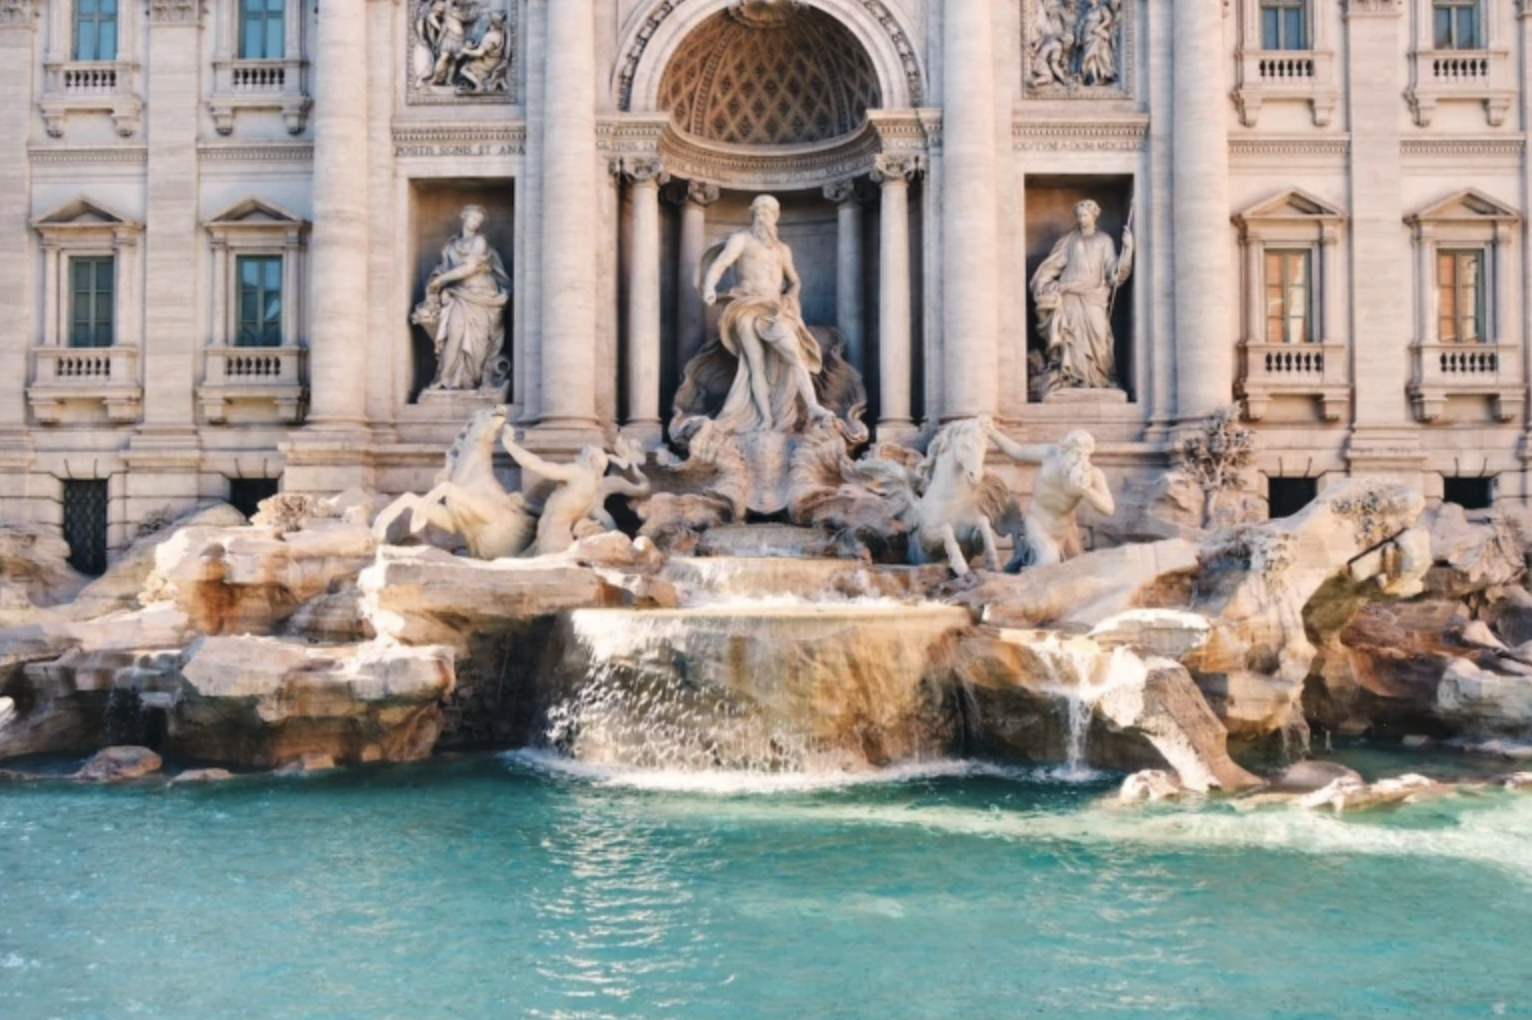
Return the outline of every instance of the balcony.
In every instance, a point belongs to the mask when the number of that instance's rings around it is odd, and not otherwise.
[[[302,382],[307,350],[297,346],[262,348],[213,347],[206,350],[206,381],[198,388],[198,399],[205,417],[214,424],[245,423],[274,423],[297,424],[303,420],[307,401],[307,390]]]
[[[290,135],[302,134],[311,102],[304,89],[305,60],[286,58],[268,60],[227,59],[214,61],[214,90],[209,105],[217,131],[223,135],[231,135],[237,113],[246,110],[269,110],[279,112]]]
[[[1522,376],[1520,351],[1516,346],[1488,343],[1419,343],[1413,346],[1415,365],[1414,381],[1408,387],[1417,420],[1424,422],[1446,422],[1449,397],[1488,398],[1493,417],[1500,422],[1514,421],[1520,416],[1526,397]]]
[[[1336,83],[1334,53],[1327,51],[1242,50],[1238,56],[1238,83],[1233,94],[1244,127],[1256,127],[1264,103],[1271,101],[1301,101],[1310,104],[1314,126],[1328,127],[1338,102],[1339,91]]]
[[[1497,127],[1502,125],[1516,95],[1512,79],[1513,69],[1508,51],[1496,49],[1482,50],[1417,50],[1412,55],[1412,84],[1405,94],[1415,120],[1420,127],[1429,127],[1439,103],[1445,101],[1480,102],[1484,104],[1488,125]]]
[[[1350,398],[1351,388],[1347,380],[1346,351],[1344,343],[1261,343],[1245,342],[1240,344],[1244,357],[1244,370],[1235,390],[1243,402],[1246,419],[1256,421],[1265,417],[1271,401],[1279,397],[1315,398],[1318,402],[1321,416],[1325,421],[1337,421],[1344,417]]]
[[[143,104],[136,87],[138,65],[127,61],[76,61],[47,64],[43,97],[39,103],[48,136],[56,138],[62,137],[66,118],[72,113],[105,112],[111,116],[116,132],[123,137],[130,137],[138,130]]]
[[[142,400],[142,389],[139,378],[139,350],[136,346],[119,345],[105,348],[74,348],[47,346],[34,348],[34,382],[27,390],[28,401],[37,420],[44,425],[91,423],[90,404],[103,408],[107,420],[114,424],[130,424],[137,421]]]

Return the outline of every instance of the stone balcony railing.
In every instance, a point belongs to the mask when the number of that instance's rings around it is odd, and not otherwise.
[[[1263,343],[1243,342],[1240,346],[1244,356],[1244,366],[1237,388],[1248,420],[1259,420],[1264,417],[1272,399],[1279,397],[1308,397],[1318,400],[1321,415],[1325,421],[1339,420],[1345,415],[1351,393],[1346,362],[1346,346],[1340,343]]]
[[[209,104],[217,131],[225,136],[232,133],[236,116],[241,110],[269,110],[279,112],[289,133],[296,135],[303,132],[311,102],[303,86],[307,62],[296,57],[270,60],[251,60],[239,59],[214,61],[214,89]]]
[[[237,404],[248,408],[246,419],[290,423],[301,423],[307,402],[307,390],[303,382],[307,349],[297,346],[242,348],[215,347],[207,349],[205,382],[198,388],[198,399],[206,419],[218,425],[232,420],[231,410]]]
[[[1409,393],[1417,419],[1424,422],[1446,421],[1448,397],[1488,397],[1492,414],[1498,421],[1512,421],[1519,417],[1526,398],[1519,347],[1515,345],[1490,343],[1419,343],[1414,346],[1414,381],[1410,384]]]
[[[33,383],[27,389],[28,401],[37,420],[46,425],[68,423],[75,418],[89,422],[91,415],[74,415],[73,410],[87,410],[84,405],[100,405],[111,423],[125,424],[137,421],[142,399],[142,389],[139,376],[139,347],[118,345],[102,348],[34,347]]]
[[[1488,50],[1418,50],[1412,53],[1412,83],[1406,94],[1415,122],[1422,127],[1430,126],[1438,104],[1443,101],[1483,102],[1489,126],[1501,126],[1516,96],[1509,50]]]
[[[137,88],[138,65],[127,61],[73,61],[46,64],[43,96],[39,104],[49,137],[62,137],[67,116],[73,113],[104,112],[110,115],[118,134],[127,138],[135,133],[140,121],[143,103]]]
[[[1233,94],[1243,125],[1255,127],[1264,103],[1271,100],[1295,100],[1310,103],[1314,125],[1321,127],[1329,125],[1339,99],[1339,90],[1336,80],[1334,53],[1326,50],[1297,51],[1242,50],[1238,56],[1238,83]]]

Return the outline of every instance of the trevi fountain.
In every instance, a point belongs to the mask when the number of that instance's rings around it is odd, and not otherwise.
[[[1521,166],[1527,136],[1502,134],[1532,21],[1465,0],[1419,1],[1407,109],[1391,61],[1403,4],[1096,0],[710,0],[283,4],[0,0],[0,44],[36,45],[41,93],[0,105],[31,175],[0,198],[0,229],[26,228],[32,269],[0,268],[0,302],[40,364],[0,405],[0,1019],[359,1020],[446,1018],[1419,1018],[1532,1016],[1532,512],[1525,510],[1518,214],[1488,183],[1393,209],[1462,158]],[[142,165],[152,185],[143,222],[60,182]],[[1290,173],[1302,177],[1231,213],[1231,182]],[[242,161],[260,162],[272,195],[239,201]],[[1371,167],[1354,192],[1314,181],[1354,159]],[[1241,40],[1233,91],[1223,80],[1219,18]],[[189,97],[206,16],[210,92]]]

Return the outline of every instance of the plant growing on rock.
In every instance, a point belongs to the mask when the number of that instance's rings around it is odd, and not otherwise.
[[[1197,482],[1204,495],[1203,526],[1210,527],[1214,515],[1216,495],[1221,492],[1238,490],[1243,487],[1243,473],[1252,461],[1255,451],[1255,433],[1239,424],[1237,405],[1229,405],[1209,416],[1200,432],[1186,436],[1180,443],[1177,452],[1181,468]]]

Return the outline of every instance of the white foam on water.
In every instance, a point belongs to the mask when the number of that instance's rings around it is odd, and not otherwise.
[[[649,769],[585,762],[542,750],[524,749],[503,753],[502,760],[519,767],[600,786],[644,791],[728,797],[809,793],[864,786],[893,785],[938,778],[990,777],[1019,782],[1072,784],[1101,780],[1104,774],[1088,770],[1070,771],[1063,767],[1025,768],[962,760],[947,759],[901,765],[883,769],[794,771],[786,772],[670,769]]]

